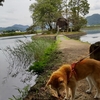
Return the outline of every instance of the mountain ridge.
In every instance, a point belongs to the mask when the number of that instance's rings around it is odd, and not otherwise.
[[[14,25],[6,27],[0,27],[0,31],[5,31],[12,30],[16,30],[14,31],[18,30],[22,31],[26,31],[26,29],[30,26],[27,25],[15,24]]]
[[[90,16],[88,16],[86,17],[87,21],[87,25],[100,25],[100,14],[94,14]]]

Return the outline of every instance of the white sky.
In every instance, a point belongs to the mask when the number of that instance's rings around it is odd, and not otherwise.
[[[11,26],[15,24],[30,25],[32,25],[31,12],[29,11],[29,7],[33,2],[34,4],[35,0],[5,0],[3,7],[1,5],[0,8],[0,27],[4,27]],[[90,10],[88,15],[87,16],[91,15],[95,13],[96,13],[100,14],[100,0],[88,0],[88,1],[90,5]]]
[[[100,0],[88,0],[89,5],[90,3],[90,7],[89,14],[87,15],[98,14],[96,13],[100,14]]]
[[[5,0],[5,3],[4,1],[3,6],[0,6],[0,27],[4,27],[11,26],[15,24],[29,25],[33,25],[32,24],[31,12],[29,10],[29,6],[36,0]]]

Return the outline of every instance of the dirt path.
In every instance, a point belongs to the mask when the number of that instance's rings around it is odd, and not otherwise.
[[[58,38],[60,42],[59,45],[59,50],[62,51],[62,64],[65,63],[72,63],[78,61],[83,58],[87,56],[89,54],[89,50],[90,44],[81,42],[77,40],[70,39],[66,39],[66,37],[62,35],[59,35]],[[78,86],[76,91],[76,95],[79,96],[75,99],[78,100],[94,100],[93,96],[94,97],[95,90],[94,88],[91,94],[88,94],[84,92],[88,89],[88,85],[85,79],[82,80],[78,82]]]
[[[41,79],[42,78],[44,79],[42,81],[37,82],[37,83],[34,88],[34,85],[29,92],[28,96],[24,99],[22,100],[56,100],[54,99],[53,99],[49,96],[51,95],[48,95],[47,91],[45,91],[44,87],[46,83],[49,78],[52,71],[58,68],[55,66],[59,65],[58,67],[63,64],[65,63],[69,63],[70,64],[80,60],[81,59],[85,57],[89,54],[89,50],[90,44],[81,42],[77,40],[69,39],[65,36],[63,35],[58,35],[57,37],[58,43],[59,41],[58,48],[61,53],[59,56],[60,60],[61,61],[57,64],[51,69],[46,70],[44,74],[43,72],[43,75],[41,75]],[[92,93],[90,94],[86,94],[85,92],[87,88],[88,90],[88,85],[85,79],[81,80],[79,83],[78,81],[78,86],[76,92],[77,97],[78,95],[77,99],[74,100],[94,100],[93,96],[94,96],[95,91],[94,87]],[[52,70],[49,75],[47,74],[45,74],[49,71]],[[45,77],[46,75],[46,79],[43,78]],[[37,84],[42,84],[40,85]]]
[[[81,59],[85,57],[89,54],[89,50],[90,44],[81,42],[81,41],[70,39],[69,39],[62,35],[59,35],[57,38],[59,42],[60,40],[59,46],[58,44],[59,49],[62,53],[63,57],[62,55],[63,59],[63,64],[64,62],[67,63],[72,63]]]

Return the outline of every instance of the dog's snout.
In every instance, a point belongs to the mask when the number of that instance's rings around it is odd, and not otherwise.
[[[66,93],[63,91],[59,92],[61,93],[58,92],[58,97],[62,99],[60,100],[67,100],[66,97]]]

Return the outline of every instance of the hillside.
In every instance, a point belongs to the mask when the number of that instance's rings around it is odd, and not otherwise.
[[[0,31],[4,31],[5,30],[6,31],[11,30],[15,30],[26,31],[26,29],[30,26],[26,25],[15,24],[15,25],[7,27],[0,27]]]
[[[93,15],[86,17],[87,21],[87,25],[100,25],[100,14],[93,14]]]

